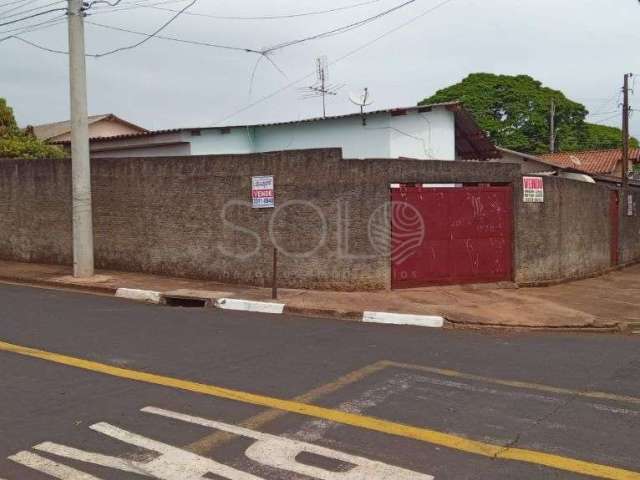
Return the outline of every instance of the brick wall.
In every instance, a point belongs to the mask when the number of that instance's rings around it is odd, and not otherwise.
[[[518,168],[512,165],[463,162],[394,160],[342,160],[339,149],[280,152],[269,154],[140,159],[93,159],[92,170],[96,259],[96,267],[218,280],[246,284],[269,285],[273,246],[268,233],[271,224],[275,240],[283,252],[278,256],[281,286],[346,289],[388,288],[390,271],[388,243],[369,240],[370,223],[388,228],[389,222],[382,207],[390,198],[389,183],[433,182],[511,182],[518,176]],[[0,258],[24,261],[71,264],[70,162],[63,160],[6,160],[0,162]],[[275,175],[276,205],[289,204],[271,221],[274,210],[254,210],[245,205],[250,199],[250,183],[252,175]]]
[[[257,285],[270,285],[273,238],[280,248],[279,273],[281,286],[336,289],[383,289],[390,285],[389,220],[385,205],[390,199],[390,183],[439,183],[501,182],[514,184],[515,280],[523,283],[576,278],[606,270],[610,265],[609,188],[555,177],[545,177],[545,203],[523,204],[518,165],[495,163],[394,160],[343,160],[339,149],[279,152],[267,154],[153,158],[94,159],[92,165],[96,266],[100,268],[171,275]],[[66,160],[0,160],[0,255],[1,259],[59,264],[72,263],[70,162]],[[626,263],[640,258],[640,191],[634,191],[634,216],[626,217],[626,196],[621,194],[620,231],[620,261]],[[276,209],[250,209],[250,184],[253,175],[275,175]],[[369,233],[373,225],[375,232],[373,242]]]
[[[515,254],[516,278],[517,283],[532,283],[580,278],[600,273],[611,268],[611,245],[610,190],[616,187],[600,184],[592,184],[556,177],[544,177],[545,203],[525,203],[521,202],[522,190],[519,184],[516,200],[516,250]],[[624,202],[620,203],[620,232],[619,239],[620,263],[628,263],[640,258],[640,216],[625,217]]]

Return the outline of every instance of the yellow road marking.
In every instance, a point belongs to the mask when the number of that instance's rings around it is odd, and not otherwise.
[[[371,375],[387,368],[387,362],[381,361],[349,373],[330,383],[318,387],[294,398],[293,401],[307,403],[314,401],[321,397],[335,392],[347,386],[358,382]],[[235,435],[221,431],[217,431],[186,446],[185,449],[197,454],[204,455],[209,454],[213,450],[222,444],[233,439],[237,438]],[[249,418],[239,423],[240,426],[254,430],[258,430],[265,425],[289,413],[281,410],[270,409]]]
[[[267,407],[360,428],[441,446],[465,452],[493,458],[514,460],[590,476],[614,480],[640,480],[640,473],[618,468],[531,450],[503,447],[433,430],[393,422],[373,417],[349,413],[308,404],[183,380],[170,377],[116,367],[96,362],[3,342],[0,342],[0,350],[59,364],[130,380],[168,387],[254,405]]]
[[[387,361],[382,361],[386,366],[425,372],[455,378],[477,381],[516,388],[536,390],[548,393],[583,397],[586,398],[602,400],[608,400],[625,403],[640,405],[640,398],[597,391],[585,391],[568,389],[541,384],[518,381],[506,380],[461,372],[453,370],[436,368],[432,367]]]

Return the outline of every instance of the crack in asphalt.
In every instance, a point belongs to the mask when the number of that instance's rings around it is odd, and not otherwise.
[[[556,406],[549,412],[541,416],[532,422],[531,426],[517,433],[514,438],[493,455],[492,460],[500,460],[502,455],[509,451],[518,447],[523,435],[533,432],[536,429],[543,423],[555,416],[561,410],[567,407],[581,397],[584,393],[593,389],[597,384],[608,380],[612,380],[619,372],[627,369],[634,365],[636,362],[640,362],[640,354],[636,357],[632,357],[629,361],[618,367],[609,375],[602,379],[592,380],[581,390],[569,396],[567,399]],[[597,365],[601,366],[606,363],[603,361]],[[488,467],[485,472],[489,469]]]

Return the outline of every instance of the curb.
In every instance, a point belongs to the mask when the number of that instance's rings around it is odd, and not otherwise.
[[[146,290],[123,288],[117,288],[115,295],[117,297],[144,302],[146,303],[159,304],[162,302],[162,297],[160,292]]]
[[[383,312],[378,312],[364,311],[362,318],[362,322],[367,323],[375,323],[395,325],[404,325],[425,327],[434,328],[443,328],[445,320],[443,316],[424,315],[402,314]]]
[[[12,283],[15,284],[48,288],[53,288],[63,290],[68,290],[81,291],[87,293],[94,293],[106,295],[115,295],[118,288],[107,286],[72,284],[68,284],[53,280],[33,279],[15,276],[0,275],[0,282]]]
[[[239,299],[192,296],[183,296],[189,300],[200,300],[205,307],[274,314],[289,314],[313,317],[321,317],[356,322],[403,326],[416,326],[430,328],[442,328],[482,330],[541,331],[599,333],[615,333],[640,334],[640,324],[614,321],[603,325],[570,326],[512,325],[508,324],[471,322],[453,318],[446,318],[441,316],[402,314],[386,312],[358,311],[290,306],[286,304]],[[52,280],[34,279],[0,274],[0,282],[61,290],[67,290],[104,295],[110,295],[129,300],[153,304],[168,304],[168,299],[182,297],[167,292],[93,285],[69,284]]]
[[[255,312],[274,314],[283,314],[284,312],[285,304],[277,303],[254,301],[238,299],[222,298],[216,301],[214,305],[217,308],[229,310]]]
[[[119,288],[115,296],[148,303],[159,304],[169,304],[168,300],[178,298],[201,301],[203,306],[227,310],[274,314],[296,314],[308,316],[317,315],[366,323],[371,323],[391,325],[401,325],[434,328],[442,328],[446,320],[441,316],[408,314],[368,311],[359,312],[353,311],[343,311],[327,309],[311,309],[300,307],[290,307],[286,304],[282,303],[229,298],[214,298],[195,295],[176,295],[169,292],[164,293],[146,290]]]

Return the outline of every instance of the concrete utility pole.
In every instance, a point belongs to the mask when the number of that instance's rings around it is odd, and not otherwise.
[[[623,133],[622,152],[622,180],[624,186],[628,186],[629,160],[629,119],[630,115],[629,96],[629,80],[632,76],[632,74],[625,74],[624,76],[623,99],[623,108],[622,129]]]
[[[556,134],[555,127],[555,115],[556,111],[555,102],[552,98],[551,102],[550,113],[550,143],[549,147],[550,153],[555,153]]]
[[[86,77],[83,0],[68,0],[69,62],[70,84],[72,175],[73,240],[74,277],[91,277],[94,273],[94,257],[90,161]]]

